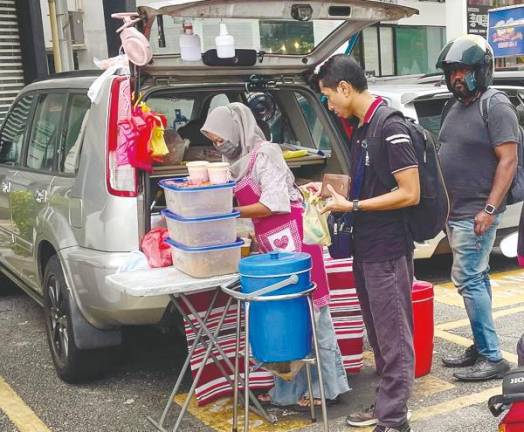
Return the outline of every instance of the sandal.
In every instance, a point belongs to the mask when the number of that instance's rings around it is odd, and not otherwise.
[[[292,408],[293,411],[302,412],[310,412],[310,400],[311,399],[304,397],[296,404]],[[326,399],[326,407],[332,406],[337,404],[341,401],[338,395],[335,399]],[[321,400],[318,398],[314,398],[314,403],[315,407],[321,407]]]
[[[258,401],[261,405],[263,407],[273,406],[272,401],[272,400],[269,394],[267,393],[262,393],[256,396]]]

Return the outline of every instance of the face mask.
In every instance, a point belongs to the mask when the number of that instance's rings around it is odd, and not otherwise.
[[[224,156],[229,159],[236,159],[240,153],[241,149],[240,143],[236,144],[228,140],[225,140],[220,146],[216,146],[217,150]]]

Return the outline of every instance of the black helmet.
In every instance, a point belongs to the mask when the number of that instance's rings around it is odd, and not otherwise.
[[[493,79],[494,65],[494,55],[491,47],[487,41],[482,37],[477,35],[464,35],[448,43],[442,50],[439,56],[436,66],[444,71],[447,85],[449,90],[456,95],[450,83],[450,77],[451,71],[455,68],[468,67],[473,69],[475,79],[471,91],[484,90],[488,88],[491,84]]]

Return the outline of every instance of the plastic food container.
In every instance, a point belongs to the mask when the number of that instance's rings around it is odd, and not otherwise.
[[[210,183],[215,184],[222,184],[226,183],[231,180],[230,169],[230,164],[226,162],[218,162],[214,163],[210,163],[207,165],[208,175]]]
[[[193,182],[206,182],[209,180],[208,171],[208,162],[204,161],[194,161],[186,163],[186,167],[188,171],[189,177]]]
[[[229,244],[219,246],[199,247],[186,247],[170,239],[165,240],[172,248],[172,254],[175,267],[181,271],[191,276],[198,278],[202,278],[229,274],[237,272],[241,255],[240,251],[243,241],[239,240]]]
[[[237,240],[236,229],[236,219],[240,216],[240,212],[234,212],[225,215],[190,218],[184,218],[177,215],[168,210],[162,210],[162,214],[166,220],[170,238],[176,242],[189,247],[196,247],[213,246],[233,243]]]
[[[176,178],[172,179],[166,179],[159,182],[160,187],[164,189],[167,207],[172,212],[184,218],[210,216],[229,214],[233,211],[233,189],[235,185],[234,181],[219,185],[195,186],[188,186],[187,178]]]

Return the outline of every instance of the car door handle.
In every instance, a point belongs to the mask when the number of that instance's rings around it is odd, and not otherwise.
[[[2,193],[6,193],[6,194],[10,192],[11,188],[11,182],[9,181],[4,181],[6,180],[2,181],[0,185],[0,189]]]
[[[34,198],[37,203],[42,203],[46,202],[47,198],[47,191],[45,190],[36,190],[34,194]]]

